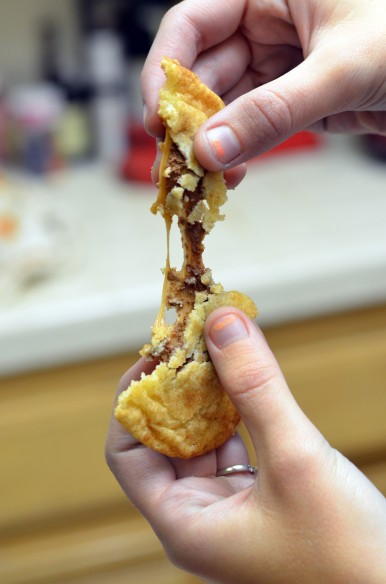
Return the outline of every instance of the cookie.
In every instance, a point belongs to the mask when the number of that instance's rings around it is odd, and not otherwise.
[[[195,157],[193,147],[194,137],[199,127],[212,115],[224,107],[222,100],[200,81],[197,76],[174,60],[164,58],[161,63],[167,79],[159,94],[159,114],[166,128],[159,178],[159,193],[151,211],[163,215],[167,228],[167,254],[161,307],[152,329],[151,342],[143,347],[141,354],[159,363],[152,373],[132,383],[119,397],[114,415],[135,438],[150,448],[172,457],[189,458],[201,455],[220,446],[234,433],[240,421],[239,415],[221,386],[207,350],[204,337],[204,323],[210,312],[221,306],[235,306],[254,319],[258,313],[256,307],[250,298],[237,291],[225,292],[222,285],[213,281],[212,272],[203,263],[204,239],[217,221],[225,219],[219,210],[227,199],[226,186],[223,174],[204,170]],[[180,231],[184,258],[181,268],[171,267],[169,256],[169,233],[173,221],[177,222]],[[173,309],[177,317],[173,323],[167,322],[166,312]]]

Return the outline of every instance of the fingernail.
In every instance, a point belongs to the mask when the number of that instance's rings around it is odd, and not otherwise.
[[[206,135],[210,145],[213,157],[224,166],[234,160],[241,152],[241,147],[239,142],[233,131],[227,126],[220,126],[208,130]]]
[[[221,349],[228,345],[240,340],[248,336],[248,331],[243,320],[234,314],[229,314],[223,316],[216,320],[215,320],[210,329],[209,334],[211,339],[217,348]]]

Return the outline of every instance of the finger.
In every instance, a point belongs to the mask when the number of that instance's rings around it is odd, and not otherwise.
[[[142,372],[149,375],[155,366],[155,361],[149,361],[145,358],[141,357],[122,377],[119,383],[114,402],[114,406],[110,423],[106,445],[106,455],[108,449],[115,453],[124,452],[131,448],[138,446],[139,442],[114,418],[114,411],[116,400],[122,391],[128,388],[132,380],[136,380],[140,379]]]
[[[170,459],[175,470],[177,479],[189,477],[214,477],[218,470],[237,464],[249,464],[249,455],[242,439],[239,434],[235,434],[224,444],[215,451],[212,451],[204,455],[187,460],[179,459]]]
[[[250,464],[249,455],[241,436],[237,433],[227,441],[227,442],[217,449],[217,467],[216,472],[220,471],[232,466],[239,465],[246,465]],[[217,480],[226,481],[234,490],[236,492],[240,491],[250,486],[255,483],[256,476],[251,474],[248,472],[243,472],[219,477]]]
[[[311,55],[302,63],[281,77],[250,92],[239,97],[225,108],[210,118],[199,130],[195,139],[195,153],[202,166],[212,171],[223,170],[237,165],[270,149],[296,132],[309,126],[319,120],[345,109],[349,109],[352,104],[347,94],[347,88],[341,81],[342,71],[337,67],[326,68],[323,57]]]
[[[141,357],[127,372],[122,376],[118,386],[117,395],[123,391],[128,387],[132,380],[139,380],[142,374],[142,373],[149,374],[154,368],[156,364],[156,361]]]
[[[164,82],[164,75],[160,67],[161,60],[165,56],[178,59],[182,65],[190,69],[192,68],[199,54],[231,37],[236,31],[243,15],[246,2],[242,0],[238,2],[234,0],[185,0],[168,11],[162,21],[156,37],[145,63],[141,78],[142,95],[146,108],[144,119],[146,129],[151,135],[162,136],[162,125],[157,114],[158,106],[158,93]]]
[[[208,317],[205,328],[207,345],[213,362],[223,386],[238,410],[250,434],[256,453],[259,466],[268,465],[273,458],[284,456],[289,452],[302,452],[304,444],[309,445],[308,435],[316,430],[302,412],[291,394],[281,371],[260,330],[239,310],[232,308],[223,308],[215,311]]]
[[[344,133],[367,134],[372,133],[386,135],[386,111],[365,111],[363,112],[346,112],[330,116],[321,121],[323,130],[333,133]],[[315,128],[316,132],[319,128]]]
[[[227,442],[217,449],[217,467],[216,471],[235,465],[246,465],[250,463],[248,451],[240,435],[236,432]]]
[[[233,189],[237,187],[246,175],[247,169],[247,164],[242,164],[234,168],[230,169],[224,173],[224,177],[228,189]],[[162,157],[162,153],[159,147],[160,140],[157,140],[156,158],[152,167],[151,172],[151,176],[153,184],[157,185],[159,181],[159,175],[160,165]]]
[[[175,471],[167,458],[160,454],[147,448],[138,442],[115,418],[113,413],[111,419],[105,449],[107,463],[127,496],[140,510],[147,518],[153,515],[157,500],[167,486],[175,480]],[[142,358],[123,376],[119,386],[118,393],[125,389],[133,379],[140,379],[142,372],[149,374],[154,367],[154,362],[149,362]]]
[[[281,76],[300,64],[304,58],[302,50],[299,47],[287,44],[266,45],[259,43],[254,43],[252,47],[252,57],[253,69],[256,73],[257,79],[257,85],[268,83]]]
[[[202,82],[218,95],[222,96],[238,83],[248,68],[251,60],[251,55],[249,47],[244,37],[241,34],[237,33],[232,37],[199,55],[192,69]]]
[[[253,52],[252,65],[248,68],[234,85],[226,92],[222,96],[223,100],[227,105],[239,97],[259,87],[276,79],[300,64],[303,59],[301,51],[295,47],[279,45],[275,47],[269,46],[254,45]]]
[[[178,459],[171,459],[171,462],[175,470],[177,479],[180,479],[188,477],[212,477],[215,475],[217,468],[216,451],[212,451],[206,454],[188,460]]]
[[[234,85],[231,89],[222,96],[223,101],[226,105],[229,104],[240,96],[250,92],[260,85],[261,85],[258,81],[257,76],[255,71],[248,69],[245,73],[240,79],[238,83]]]
[[[228,189],[235,189],[241,182],[244,178],[247,172],[247,166],[244,162],[243,164],[228,170],[224,172],[224,177]]]

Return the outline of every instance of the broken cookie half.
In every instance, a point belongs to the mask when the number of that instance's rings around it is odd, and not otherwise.
[[[224,106],[222,100],[200,81],[196,75],[183,67],[176,61],[165,58],[161,63],[167,79],[159,95],[159,113],[167,131],[162,147],[162,160],[160,166],[158,197],[152,208],[153,213],[160,212],[166,222],[167,232],[167,252],[161,308],[153,326],[151,342],[143,347],[141,354],[159,363],[152,373],[134,382],[119,396],[114,415],[135,438],[150,448],[172,457],[189,458],[203,454],[223,444],[235,431],[240,419],[238,413],[222,388],[206,348],[203,331],[206,318],[215,309],[222,306],[238,307],[251,318],[256,318],[257,310],[251,298],[235,291],[225,292],[222,286],[213,281],[211,271],[204,266],[202,255],[204,250],[203,240],[211,230],[215,222],[224,218],[219,209],[227,199],[224,174],[205,171],[195,157],[193,149],[194,136],[201,125]],[[169,257],[169,234],[174,217],[180,230],[184,259],[181,269],[171,268]],[[175,309],[176,317],[174,324],[166,322],[166,311]]]

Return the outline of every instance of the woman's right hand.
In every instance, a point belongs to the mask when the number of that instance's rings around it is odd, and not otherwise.
[[[209,170],[215,171],[233,168],[254,156],[268,150],[298,131],[306,128],[336,132],[371,133],[386,133],[386,0],[349,0],[210,0],[185,0],[171,9],[165,16],[143,69],[142,88],[145,106],[145,125],[152,135],[162,137],[163,129],[158,114],[158,92],[165,79],[159,63],[163,57],[177,58],[183,65],[195,71],[229,105],[205,123],[195,138],[195,152],[200,163]]]

